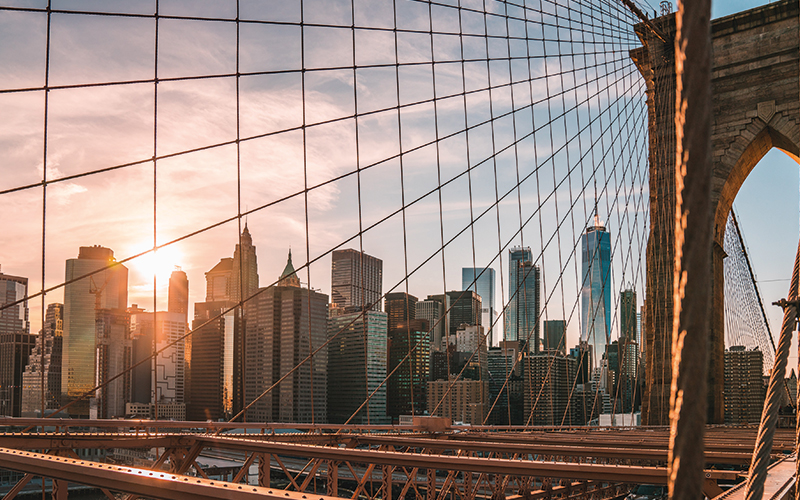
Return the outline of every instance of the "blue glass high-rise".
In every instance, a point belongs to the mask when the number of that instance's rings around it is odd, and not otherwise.
[[[540,338],[539,321],[539,313],[540,295],[539,291],[540,275],[540,268],[532,264],[532,253],[530,247],[514,247],[509,252],[509,305],[506,311],[506,322],[505,341],[519,341],[521,351],[539,352]]]
[[[587,342],[592,353],[593,368],[601,367],[610,339],[611,294],[610,271],[610,263],[611,251],[610,234],[595,214],[594,226],[588,227],[586,233],[581,236],[582,270],[583,276],[581,294],[582,313],[581,324],[581,340]]]
[[[473,268],[462,268],[462,290],[470,290],[475,292],[482,298],[482,325],[487,331],[487,343],[490,347],[494,345],[494,333],[496,325],[491,327],[495,322],[495,271],[491,268]]]

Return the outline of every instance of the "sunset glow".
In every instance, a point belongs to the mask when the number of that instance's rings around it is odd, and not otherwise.
[[[158,289],[161,289],[167,286],[170,275],[176,266],[180,266],[184,257],[178,248],[174,246],[168,246],[149,253],[139,257],[129,262],[130,275],[129,279],[134,286],[139,285],[140,289],[149,287],[151,290],[153,285],[153,277],[155,276]]]

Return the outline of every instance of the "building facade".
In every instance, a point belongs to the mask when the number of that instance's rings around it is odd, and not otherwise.
[[[158,351],[155,368],[156,380],[153,385],[153,365],[152,360],[135,368],[132,384],[132,401],[136,403],[152,403],[157,405],[156,410],[166,403],[185,404],[185,338],[186,330],[185,315],[179,312],[162,311],[157,313],[147,312],[135,307],[128,308],[131,319],[131,334],[134,364],[151,356],[154,348]],[[152,397],[155,389],[156,395]]]
[[[239,317],[234,301],[224,301],[203,302],[195,304],[192,335],[187,338],[185,349],[185,389],[186,417],[190,420],[210,420],[229,419],[243,408],[244,390],[243,368],[244,360],[244,340]]]
[[[112,250],[101,246],[80,247],[78,258],[66,260],[64,296],[63,345],[62,358],[62,404],[66,404],[77,398],[82,396],[96,385],[97,375],[96,364],[97,348],[98,314],[99,310],[125,311],[127,304],[128,269],[123,265],[117,264]],[[89,415],[89,405],[87,400],[82,400],[69,408],[69,414],[74,417],[85,417]],[[85,278],[77,279],[92,272],[96,273]]]
[[[487,355],[489,395],[489,405],[490,411],[488,423],[495,425],[523,425],[523,383],[521,375],[522,363],[517,359],[518,351],[516,343],[501,342],[501,346],[489,348]]]
[[[0,333],[5,333],[30,332],[28,303],[25,299],[28,294],[28,278],[9,275],[0,273],[0,307],[4,307],[0,312]],[[17,303],[11,307],[12,303]]]
[[[364,307],[377,311],[381,311],[382,283],[382,260],[354,249],[334,250],[332,256],[331,309],[342,309],[350,307]]]
[[[532,263],[532,253],[530,247],[514,247],[509,252],[509,304],[506,310],[506,328],[504,341],[519,341],[522,351],[539,352],[541,340],[539,322],[540,300],[540,268]]]
[[[5,332],[0,334],[0,415],[9,416],[21,416],[22,404],[23,373],[29,361],[29,356],[35,345],[36,336],[23,331],[18,331],[14,333]]]
[[[218,302],[231,300],[230,289],[231,274],[233,266],[233,258],[222,258],[212,269],[205,273],[206,285],[206,302]]]
[[[260,398],[246,413],[247,421],[262,421],[312,423],[326,423],[328,418],[327,397],[328,363],[327,348],[323,346],[327,339],[326,325],[328,296],[301,286],[292,264],[290,254],[286,267],[276,286],[263,288],[245,304],[246,332],[245,342],[246,346],[244,396],[248,403]],[[317,352],[307,361],[312,352]],[[265,394],[275,384],[279,384]]]
[[[762,379],[763,371],[763,353],[757,350],[748,350],[742,346],[733,346],[724,352],[724,415],[726,424],[737,424],[758,423],[760,419],[766,393]]]
[[[179,268],[176,268],[171,274],[169,281],[168,300],[168,311],[172,313],[178,313],[183,314],[184,318],[188,318],[189,300],[189,286],[187,274]]]
[[[415,319],[427,320],[430,331],[430,342],[432,351],[436,351],[440,349],[445,328],[444,307],[441,301],[433,299],[428,299],[417,302],[415,309]]]
[[[543,323],[543,350],[560,353],[562,356],[566,354],[566,322],[563,320],[545,320]]]
[[[454,376],[449,380],[428,381],[428,410],[432,416],[439,416],[449,418],[456,422],[461,422],[472,425],[483,425],[488,408],[488,382],[484,381],[458,379]]]
[[[384,383],[387,373],[387,331],[388,319],[386,313],[370,310],[363,312],[354,312],[331,317],[328,322],[328,338],[332,339],[328,347],[328,414],[330,423],[343,423],[349,420],[353,424],[368,424],[390,423],[386,413],[387,405],[387,391]]]
[[[128,371],[132,364],[132,343],[130,335],[130,316],[126,309],[101,309],[96,312],[95,377],[94,385],[98,386],[105,385],[95,392],[95,397],[89,399],[89,418],[99,418],[103,419],[124,417],[127,403],[131,402],[131,395],[132,373]],[[114,379],[119,373],[124,373],[121,377]]]
[[[462,268],[462,289],[475,291],[482,299],[482,324],[487,332],[487,343],[489,347],[493,346],[497,340],[496,331],[502,329],[502,325],[497,325],[497,315],[495,309],[495,271],[491,268]]]
[[[28,364],[23,375],[22,416],[36,417],[42,415],[42,399],[44,399],[44,411],[60,408],[61,392],[63,325],[63,304],[54,303],[47,306],[44,325],[35,342],[35,346],[30,354]],[[42,392],[42,381],[44,381],[44,398]]]
[[[395,328],[388,331],[389,358],[388,367],[389,379],[387,385],[387,415],[395,423],[401,415],[422,415],[427,410],[427,383],[430,377],[430,352],[429,329],[427,321],[416,319],[406,323],[401,323]]]
[[[238,302],[251,296],[259,287],[259,281],[257,267],[256,247],[252,244],[252,237],[246,223],[240,238],[240,243],[236,244],[232,261],[231,262],[231,270],[228,282],[228,295],[231,300]]]
[[[633,289],[620,291],[620,333],[619,338],[621,343],[632,342],[638,343],[639,339],[637,304],[637,294]]]
[[[430,295],[426,298],[429,300],[435,300],[442,303],[445,311],[445,328],[442,333],[443,337],[454,336],[461,325],[477,325],[482,326],[482,298],[474,291],[467,290],[465,291],[449,291],[444,294]]]
[[[391,293],[387,293],[384,299],[384,310],[387,314],[388,322],[387,326],[389,333],[401,325],[406,325],[412,320],[416,319],[416,306],[418,302],[418,298],[404,292],[395,292]]]
[[[592,360],[594,368],[602,366],[607,346],[610,342],[611,306],[610,260],[611,254],[610,233],[595,215],[594,226],[590,226],[581,238],[582,272],[581,303],[581,340],[587,342],[592,352]]]
[[[548,352],[539,354],[528,354],[523,359],[524,411],[527,425],[538,425],[555,426],[568,424],[570,417],[570,401],[576,370],[576,361],[572,358]]]

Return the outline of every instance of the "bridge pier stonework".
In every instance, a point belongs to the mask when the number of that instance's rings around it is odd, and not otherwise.
[[[734,199],[745,180],[762,157],[773,147],[780,149],[800,163],[800,8],[797,0],[785,0],[712,21],[713,62],[712,71],[712,204],[715,231],[712,259],[712,301],[708,375],[708,423],[724,423],[723,384],[724,365],[724,238],[727,219]],[[644,331],[646,381],[642,401],[642,425],[667,425],[669,421],[673,311],[676,141],[674,119],[675,106],[674,13],[653,20],[667,40],[663,41],[642,24],[634,28],[644,46],[630,53],[646,82],[649,118],[650,231],[646,253],[647,267]]]

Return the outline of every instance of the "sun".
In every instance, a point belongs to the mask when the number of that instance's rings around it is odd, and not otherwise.
[[[155,275],[159,288],[167,283],[174,268],[183,264],[183,254],[174,246],[166,246],[155,251],[148,253],[130,261],[132,271],[136,273],[144,280],[152,282]]]

